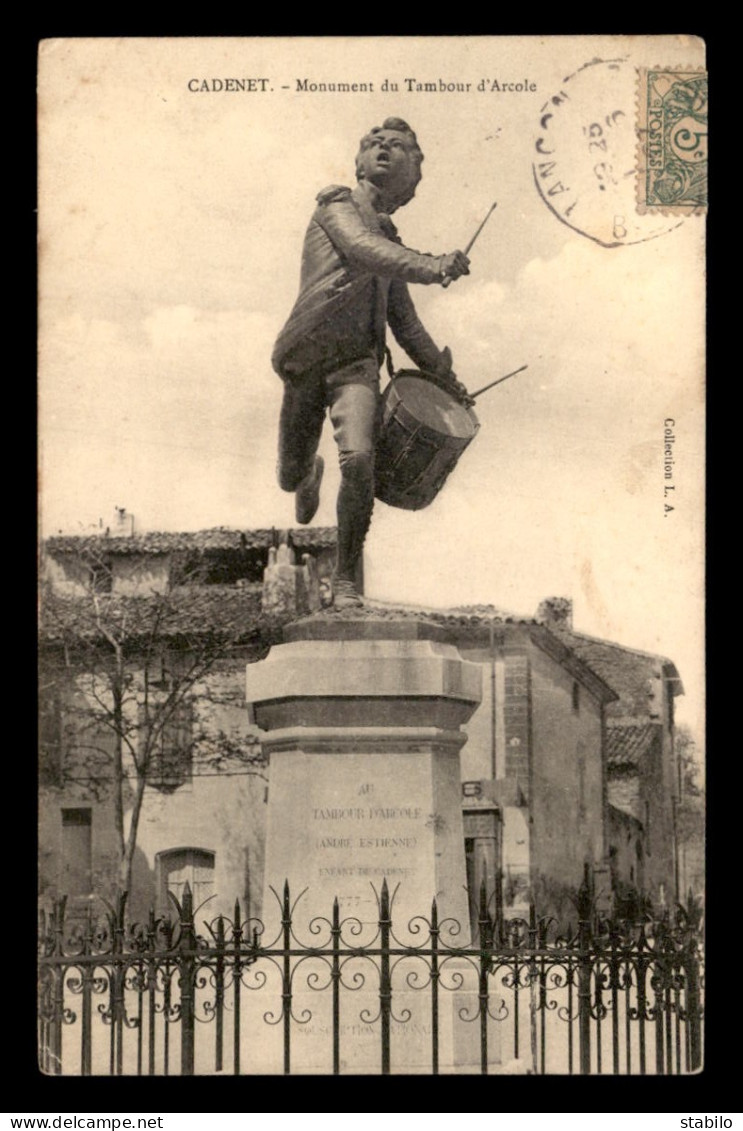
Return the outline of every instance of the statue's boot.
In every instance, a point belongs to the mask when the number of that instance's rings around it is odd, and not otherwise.
[[[320,499],[320,490],[324,469],[324,461],[322,456],[316,455],[312,471],[301,481],[295,492],[295,511],[296,521],[302,525],[309,524],[317,511]]]
[[[364,602],[353,581],[341,579],[336,579],[333,588],[333,607],[337,609],[356,608],[363,607]]]
[[[338,550],[336,580],[334,586],[334,604],[336,608],[357,607],[363,605],[363,600],[356,587],[355,578],[365,539],[370,523],[374,500],[374,483],[373,454],[366,452],[342,452],[340,456],[341,472],[341,483],[338,496],[337,514],[338,520]]]

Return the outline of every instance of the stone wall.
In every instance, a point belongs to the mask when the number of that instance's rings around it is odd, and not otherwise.
[[[215,853],[214,888],[218,897],[208,907],[230,914],[237,896],[257,914],[261,900],[267,768],[261,759],[260,746],[246,714],[243,688],[245,655],[222,661],[203,681],[195,686],[189,701],[192,740],[183,763],[183,773],[148,783],[141,812],[129,903],[131,914],[145,915],[151,903],[162,904],[162,889],[158,869],[158,853],[188,846]],[[113,773],[114,735],[104,724],[91,725],[90,702],[72,680],[61,697],[67,706],[61,710],[62,758],[57,785],[49,784],[39,792],[39,894],[45,906],[64,892],[63,809],[89,809],[91,821],[91,892],[110,900],[118,885],[119,843],[115,828]],[[129,756],[124,761],[124,820],[128,822],[136,775]]]
[[[566,897],[580,886],[585,862],[597,866],[604,858],[604,812],[601,705],[585,685],[576,681],[571,673],[535,648],[531,656],[532,717],[532,762],[530,812],[531,866],[535,895],[547,884],[543,894],[553,901],[552,913],[575,915]]]
[[[170,582],[171,555],[166,554],[157,556],[141,554],[114,555],[111,562],[112,578],[112,592],[124,596],[144,596],[156,593],[166,593]]]

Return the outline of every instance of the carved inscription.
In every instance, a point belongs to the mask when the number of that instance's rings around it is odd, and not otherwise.
[[[363,781],[355,787],[355,799],[350,805],[314,806],[311,811],[314,849],[319,850],[317,874],[321,877],[379,877],[381,873],[389,879],[405,879],[416,870],[405,862],[405,855],[419,847],[425,828],[426,815],[420,806],[401,804],[384,804],[375,800],[375,783]]]
[[[421,821],[424,812],[418,807],[403,807],[357,806],[355,807],[315,808],[311,811],[315,822],[334,822],[357,821],[360,826],[385,821],[398,822]],[[317,848],[366,849],[378,848],[383,849],[397,848],[411,849],[416,847],[418,840],[416,836],[401,836],[397,835],[381,836],[360,832],[355,836],[351,835],[341,836],[331,835],[318,837],[316,843]]]

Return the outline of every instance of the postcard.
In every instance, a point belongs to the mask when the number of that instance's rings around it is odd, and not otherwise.
[[[144,570],[156,592],[161,563],[180,546],[223,546],[229,557],[312,571],[301,554],[338,556],[318,593],[350,619],[374,609],[419,610],[441,626],[472,617],[471,660],[482,664],[483,705],[462,754],[464,838],[457,832],[469,879],[510,871],[498,898],[528,917],[526,842],[538,846],[541,803],[523,751],[538,757],[541,665],[555,665],[544,709],[604,718],[594,766],[616,766],[614,794],[593,792],[591,736],[579,735],[575,786],[564,786],[565,808],[589,829],[597,805],[591,864],[619,898],[619,875],[662,916],[697,883],[691,852],[680,848],[681,749],[695,766],[703,761],[705,222],[707,203],[707,80],[702,40],[673,35],[383,38],[73,38],[42,41],[39,54],[40,254],[40,522],[53,575],[71,597],[82,576],[68,563],[82,549],[93,591],[107,568],[127,600],[135,591],[111,567],[111,545]],[[160,739],[158,798],[136,768],[142,748],[105,710],[119,749],[131,739],[132,774],[110,821],[88,782],[54,780],[41,799],[42,892],[92,899],[142,875],[156,896],[212,893],[215,873],[231,908],[250,888],[251,915],[260,912],[267,834],[282,785],[253,774],[226,800],[213,791],[228,762],[211,760],[197,798],[196,778],[165,780]],[[339,763],[333,793],[313,802],[327,881],[368,886],[388,837],[390,871],[404,880],[430,874],[405,862],[440,832],[437,813]],[[163,1022],[167,975],[150,982],[130,964],[127,1014],[112,1012],[103,1054],[68,1024],[60,1051],[49,982],[43,1065],[49,1072],[162,1072],[165,1032],[170,1031],[172,1070],[233,1071],[238,1040],[213,1061],[182,1037],[183,1013]],[[491,1046],[440,1050],[442,1071],[611,1071],[611,1009],[593,1000],[592,1026],[605,1019],[605,1056],[580,1046],[578,1013],[551,1036],[575,970],[570,958],[551,1011],[537,974],[523,975],[521,1043],[505,1039],[494,997],[488,1020],[468,1026]],[[385,1071],[403,1047],[407,985],[391,1015],[381,987],[382,1067],[372,1005],[342,1024],[314,1019],[329,1060],[312,1059],[308,1030],[295,1040],[310,991],[272,1019],[311,1071]],[[699,1067],[669,987],[661,1060],[671,1072]],[[614,1048],[621,1071],[657,1070],[654,1014],[648,1012],[645,1034]],[[93,962],[89,935],[78,1004],[113,1003],[115,977]],[[234,987],[180,1006],[228,1029],[234,1022]],[[261,579],[222,564],[209,581],[251,594]],[[507,703],[524,679],[534,717],[521,733]],[[431,1019],[410,1022],[428,1051],[413,1070],[430,1072]],[[398,394],[386,393],[384,454],[374,452],[388,367]],[[263,707],[266,737],[293,724],[277,707]],[[359,685],[357,727],[383,725],[360,701],[376,693]],[[199,686],[204,672],[165,676],[157,687]],[[464,983],[453,1014],[483,1018]],[[652,794],[640,779],[662,732]],[[484,810],[501,823],[478,857]],[[283,1071],[278,1063],[242,1058],[239,1072]],[[135,809],[139,826],[122,873],[119,859]],[[394,815],[363,835],[357,826],[368,811]],[[334,986],[332,915],[328,907],[327,984]],[[657,836],[675,844],[662,878]],[[579,890],[587,848],[569,856]],[[383,753],[354,745],[366,769]],[[701,791],[704,770],[692,768],[687,788]],[[162,732],[184,734],[183,711]],[[251,858],[230,854],[243,835]]]

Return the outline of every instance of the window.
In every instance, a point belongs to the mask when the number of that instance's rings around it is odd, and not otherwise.
[[[170,710],[157,738],[151,756],[148,777],[148,781],[159,788],[174,789],[190,782],[192,773],[193,733],[193,716],[191,702],[181,701]]]
[[[171,648],[165,648],[150,657],[147,663],[145,673],[150,686],[170,692],[188,673],[189,665],[189,658],[187,653]]]
[[[162,910],[166,912],[174,910],[168,896],[169,891],[182,904],[185,885],[189,884],[193,898],[193,908],[196,909],[214,894],[214,882],[215,852],[201,848],[187,847],[160,852],[157,856],[158,880]]]
[[[113,571],[110,561],[104,560],[92,560],[88,566],[88,580],[90,588],[95,592],[104,594],[112,592],[113,584]]]
[[[71,897],[91,894],[92,887],[92,813],[90,807],[77,809],[62,809],[62,861],[61,892]]]

